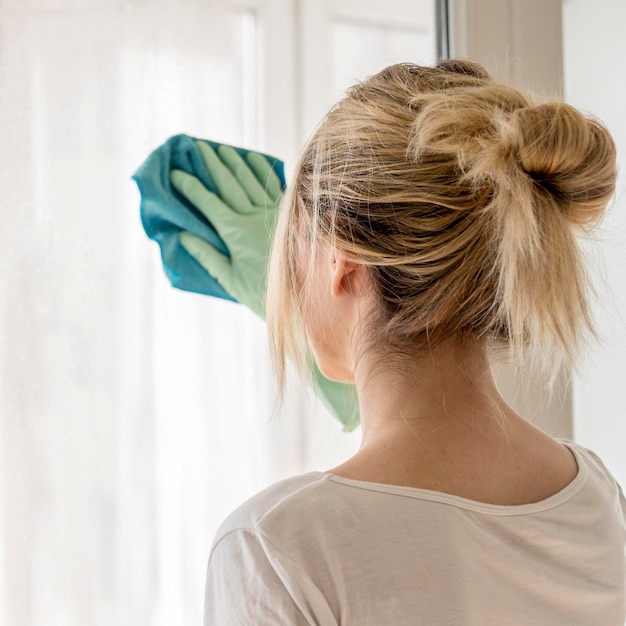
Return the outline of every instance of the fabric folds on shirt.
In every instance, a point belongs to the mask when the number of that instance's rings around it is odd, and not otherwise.
[[[579,468],[577,477],[560,492],[541,502],[517,506],[489,505],[438,492],[351,480],[316,471],[277,483],[246,502],[227,518],[218,532],[209,560],[205,601],[206,626],[266,625],[379,626],[383,624],[440,626],[461,625],[623,626],[626,612],[626,502],[618,484],[595,454],[571,442],[563,442],[574,452]]]

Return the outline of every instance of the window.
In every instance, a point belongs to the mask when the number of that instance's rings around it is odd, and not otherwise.
[[[0,297],[0,555],[4,576],[0,589],[0,622],[11,626],[200,623],[206,557],[218,522],[243,499],[279,477],[311,469],[326,469],[357,446],[357,435],[344,436],[337,423],[295,387],[284,410],[276,416],[263,324],[242,307],[172,290],[164,277],[156,249],[143,234],[138,215],[138,195],[129,177],[150,151],[177,132],[260,148],[284,157],[289,166],[314,123],[348,83],[393,61],[433,62],[435,50],[432,2],[309,0],[7,0],[0,5],[0,105],[3,143]]]

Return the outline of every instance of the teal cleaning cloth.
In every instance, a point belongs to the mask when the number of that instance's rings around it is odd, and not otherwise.
[[[138,186],[141,197],[140,213],[143,226],[148,237],[159,244],[163,267],[172,286],[184,290],[235,301],[221,286],[180,244],[178,235],[182,231],[188,231],[203,239],[223,254],[229,255],[228,249],[206,217],[174,189],[170,182],[171,169],[180,169],[198,178],[208,190],[219,195],[205,167],[196,143],[197,139],[181,134],[172,137],[164,144],[152,152],[132,177]],[[264,154],[281,180],[285,187],[284,166],[283,162]],[[234,148],[244,160],[249,151],[241,148]],[[209,141],[205,141],[216,150],[221,144]]]

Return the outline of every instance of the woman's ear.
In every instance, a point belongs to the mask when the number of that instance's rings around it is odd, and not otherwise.
[[[349,295],[357,298],[361,295],[367,281],[366,265],[348,259],[342,251],[334,249],[331,255],[331,294],[335,297],[340,297],[345,295]]]

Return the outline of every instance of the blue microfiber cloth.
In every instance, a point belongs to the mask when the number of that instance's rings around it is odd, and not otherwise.
[[[188,231],[202,238],[221,252],[228,255],[228,250],[214,228],[200,212],[174,189],[170,182],[169,176],[172,169],[179,169],[199,178],[207,189],[217,194],[217,190],[208,174],[196,144],[197,139],[183,134],[172,136],[165,144],[153,151],[132,177],[137,184],[141,195],[140,214],[146,234],[159,244],[164,270],[172,286],[184,290],[235,301],[221,286],[180,244],[178,234],[182,231]],[[268,158],[284,186],[285,182],[283,162],[264,154]],[[244,160],[249,151],[234,147]],[[216,150],[221,144],[201,139]]]

